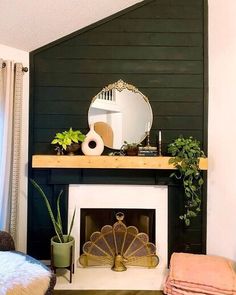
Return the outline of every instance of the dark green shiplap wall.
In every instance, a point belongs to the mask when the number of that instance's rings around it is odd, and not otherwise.
[[[120,79],[135,86],[148,97],[153,110],[154,118],[151,135],[151,143],[155,146],[157,130],[162,129],[163,149],[165,154],[167,144],[181,134],[185,136],[193,136],[200,140],[205,151],[207,146],[207,110],[206,25],[206,0],[157,0],[143,2],[104,20],[37,50],[31,53],[30,135],[30,145],[29,160],[30,164],[32,154],[54,154],[53,147],[49,144],[55,133],[72,127],[80,129],[84,133],[88,132],[87,113],[92,97],[105,86]],[[169,184],[169,253],[176,251],[190,251],[200,253],[205,251],[206,202],[204,200],[202,215],[194,221],[190,228],[185,229],[178,218],[182,207],[181,189],[169,180],[167,171],[151,171],[107,170],[74,170],[32,169],[29,164],[29,176],[37,180],[45,189],[51,197],[51,201],[55,203],[55,195],[63,187],[65,196],[63,209],[66,214],[68,183],[114,183]],[[28,253],[40,258],[47,258],[49,251],[48,238],[53,234],[44,204],[29,184],[28,241]]]

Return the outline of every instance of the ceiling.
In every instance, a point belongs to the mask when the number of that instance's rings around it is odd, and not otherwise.
[[[0,0],[0,9],[1,13],[0,22],[0,44],[2,44],[29,52],[60,38],[102,19],[128,7],[134,4],[143,1],[141,0],[58,0]]]

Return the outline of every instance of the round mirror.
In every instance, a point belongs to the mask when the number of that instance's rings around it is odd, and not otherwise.
[[[101,90],[92,100],[88,113],[88,121],[89,125],[94,124],[95,131],[102,137],[105,146],[114,149],[120,149],[125,141],[129,143],[141,143],[145,138],[152,125],[153,117],[151,106],[146,96],[141,93],[137,88],[130,84],[128,84],[121,80],[109,85]]]

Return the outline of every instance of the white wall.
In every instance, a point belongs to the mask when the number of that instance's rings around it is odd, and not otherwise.
[[[27,174],[28,152],[28,118],[29,88],[29,72],[24,74],[23,81],[23,104],[22,123],[21,146],[21,161],[20,176],[21,174],[20,183],[20,193],[18,219],[19,219],[18,226],[16,245],[17,249],[26,252],[27,230]],[[29,67],[29,53],[25,51],[20,50],[0,44],[0,58],[13,60],[16,62],[22,62],[24,66]]]
[[[209,153],[208,188],[208,201],[207,252],[228,257],[236,261],[236,178],[235,174],[236,140],[236,134],[235,130],[236,122],[236,75],[235,71],[236,67],[236,22],[235,18],[236,12],[236,0],[209,0]]]

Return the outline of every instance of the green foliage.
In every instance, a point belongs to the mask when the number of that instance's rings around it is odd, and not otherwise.
[[[57,144],[61,146],[65,151],[67,148],[67,146],[71,145],[74,141],[74,143],[83,142],[86,136],[83,134],[78,130],[73,130],[71,127],[68,131],[64,131],[60,133],[56,133],[55,137],[52,141],[51,144]]]
[[[64,237],[65,234],[63,232],[61,216],[60,209],[60,199],[63,192],[62,189],[60,192],[57,199],[57,215],[56,219],[51,208],[51,206],[49,202],[47,197],[41,187],[32,179],[30,179],[31,182],[45,202],[47,209],[53,225],[54,229],[60,243],[64,243],[68,242],[70,237],[74,222],[75,214],[76,210],[74,210],[73,215],[69,229],[69,230],[66,240]]]
[[[123,147],[124,149],[135,148],[139,147],[141,144],[137,143],[129,143],[126,141],[124,141]]]
[[[200,157],[205,157],[204,152],[200,148],[200,142],[192,137],[186,138],[180,137],[176,139],[168,145],[168,151],[172,156],[169,161],[169,163],[174,165],[178,171],[171,174],[170,177],[175,177],[181,180],[183,184],[185,195],[185,213],[179,217],[182,219],[188,227],[190,224],[190,219],[197,216],[201,209],[201,188],[204,182],[202,177],[200,171],[199,165]]]
[[[122,147],[121,146],[121,151],[125,154],[123,155],[132,156],[137,156],[138,154],[138,152],[140,144],[136,143],[129,143],[126,141],[124,141],[124,143]]]

